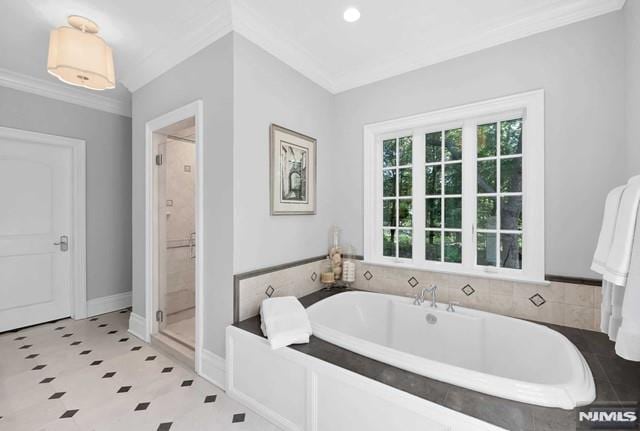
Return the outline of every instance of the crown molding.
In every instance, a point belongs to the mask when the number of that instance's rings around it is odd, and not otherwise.
[[[446,47],[436,52],[432,52],[421,58],[415,58],[411,59],[406,56],[400,56],[375,63],[361,65],[358,69],[350,71],[334,79],[335,84],[334,91],[338,93],[442,62],[533,35],[592,18],[621,9],[624,5],[626,0],[582,0],[571,4],[561,3],[556,9],[541,8],[521,14],[507,24],[494,28],[463,42]]]
[[[358,68],[336,75],[297,42],[287,37],[260,15],[244,0],[214,0],[199,16],[181,28],[192,28],[180,37],[155,50],[136,65],[127,68],[120,74],[122,82],[132,93],[186,59],[232,31],[240,34],[331,93],[335,94],[488,48],[618,10],[624,6],[626,0],[581,0],[569,3],[560,2],[555,8],[533,7],[506,24],[492,28],[467,40],[443,46],[436,52],[432,51],[421,57],[397,56],[382,60],[378,57],[374,62],[361,64]]]
[[[10,88],[17,90],[90,108],[124,116],[131,117],[131,107],[130,103],[96,94],[91,94],[73,87],[15,72],[0,67],[0,86]]]
[[[154,50],[138,63],[122,71],[120,81],[132,92],[137,90],[217,40],[220,39],[233,30],[232,25],[230,0],[215,0],[196,17],[178,28],[188,28],[192,30],[181,33],[181,37],[173,39],[166,44]]]
[[[335,94],[333,82],[325,68],[313,56],[309,51],[296,42],[281,34],[275,26],[269,24],[267,20],[256,14],[252,8],[243,0],[232,0],[233,30],[260,47],[309,79],[330,92]]]

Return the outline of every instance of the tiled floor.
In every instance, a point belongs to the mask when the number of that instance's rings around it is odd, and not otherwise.
[[[67,319],[0,335],[0,430],[24,431],[45,430],[137,430],[233,430],[272,431],[278,428],[225,395],[223,391],[156,351],[147,344],[127,333],[128,309],[78,321]]]

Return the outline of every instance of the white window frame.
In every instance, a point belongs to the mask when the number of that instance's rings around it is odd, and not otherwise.
[[[528,92],[377,123],[365,125],[363,130],[364,178],[364,258],[369,263],[449,273],[471,275],[538,283],[544,283],[544,229],[544,89]],[[477,265],[475,253],[476,191],[476,125],[523,117],[522,185],[523,205],[523,261],[521,270]],[[463,178],[462,225],[462,242],[471,246],[462,246],[462,264],[428,261],[424,259],[424,235],[415,233],[425,230],[424,185],[424,136],[430,131],[459,127],[463,126]],[[382,256],[382,141],[389,138],[413,135],[413,255],[411,259],[386,257]]]

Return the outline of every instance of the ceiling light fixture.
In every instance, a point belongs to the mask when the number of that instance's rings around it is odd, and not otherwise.
[[[47,68],[48,72],[64,82],[72,85],[79,86],[94,90],[102,90],[115,88],[115,76],[112,51],[105,41],[97,35],[99,28],[95,22],[81,16],[71,15],[67,19],[71,27],[63,26],[51,31],[50,37]]]
[[[349,7],[351,8],[346,9],[343,15],[344,20],[349,23],[357,22],[360,18],[360,14],[359,10],[353,7]]]

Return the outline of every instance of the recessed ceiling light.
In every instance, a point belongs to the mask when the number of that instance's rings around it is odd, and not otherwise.
[[[345,21],[350,23],[358,21],[360,18],[360,14],[359,10],[353,7],[346,9],[343,15],[343,17]]]

